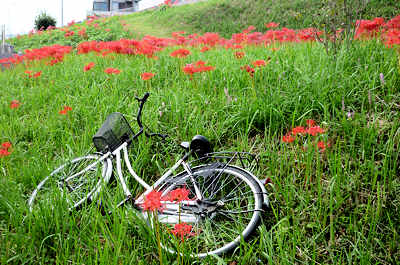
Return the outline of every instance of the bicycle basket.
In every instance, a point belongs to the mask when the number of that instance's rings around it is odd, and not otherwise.
[[[134,136],[134,134],[129,124],[125,118],[121,113],[115,112],[116,113],[111,113],[101,127],[93,137],[93,142],[98,152],[114,151],[116,148],[129,139]]]

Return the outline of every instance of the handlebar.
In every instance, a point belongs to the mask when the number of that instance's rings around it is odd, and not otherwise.
[[[144,128],[141,119],[142,112],[144,104],[147,100],[150,95],[149,91],[148,93],[147,91],[142,98],[136,97],[135,98],[139,103],[139,110],[137,116],[137,122],[140,128],[140,130],[138,134],[137,135],[142,133],[144,130]],[[147,137],[156,136],[160,137],[164,140],[169,136],[166,134],[155,133],[151,133],[145,132],[145,134]]]

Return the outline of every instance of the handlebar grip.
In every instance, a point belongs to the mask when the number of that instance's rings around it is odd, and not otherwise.
[[[146,92],[142,99],[140,100],[144,102],[145,101],[146,101],[150,94],[149,92]]]

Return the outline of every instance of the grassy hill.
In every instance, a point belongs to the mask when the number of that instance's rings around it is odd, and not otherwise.
[[[18,49],[37,48],[16,59],[13,67],[0,72],[0,264],[160,264],[156,233],[129,207],[114,208],[124,197],[122,188],[114,182],[101,192],[101,200],[71,212],[62,196],[41,201],[45,206],[30,213],[27,204],[29,196],[42,179],[65,161],[94,151],[92,137],[110,112],[122,112],[137,132],[135,120],[138,105],[134,97],[151,92],[143,112],[143,123],[152,131],[166,133],[171,137],[165,142],[143,136],[133,142],[129,150],[133,168],[146,182],[151,183],[177,161],[184,151],[177,146],[197,134],[205,135],[210,140],[215,151],[243,151],[255,153],[260,165],[251,171],[261,179],[265,179],[271,207],[265,214],[253,238],[230,254],[198,260],[191,258],[190,243],[199,238],[213,244],[246,222],[246,217],[226,221],[225,229],[215,228],[217,232],[205,238],[206,231],[196,230],[185,242],[173,241],[185,255],[181,259],[163,250],[162,264],[396,264],[400,258],[399,228],[400,188],[399,146],[400,142],[400,65],[399,44],[388,43],[400,40],[400,22],[394,19],[392,26],[381,21],[368,21],[357,39],[340,44],[335,53],[312,39],[310,32],[302,29],[311,26],[321,7],[316,1],[210,1],[191,5],[153,10],[121,17],[95,18],[59,29],[22,36],[11,40]],[[370,1],[363,14],[364,19],[382,15],[387,22],[399,9],[397,1]],[[131,177],[127,177],[129,189],[135,194],[144,190]],[[264,23],[273,21],[281,24],[277,28],[265,33]],[[173,237],[169,229],[162,226],[162,240]],[[266,34],[243,33],[251,25]],[[178,34],[170,34],[181,30],[198,35]],[[112,214],[102,214],[100,209],[112,210]],[[150,34],[165,38],[141,37]]]

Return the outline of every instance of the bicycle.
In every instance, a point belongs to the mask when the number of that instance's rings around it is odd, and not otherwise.
[[[57,168],[48,176],[41,181],[32,193],[28,201],[29,210],[33,211],[34,206],[44,202],[51,202],[56,198],[62,198],[67,204],[70,210],[81,208],[85,203],[95,202],[112,177],[113,160],[115,160],[117,175],[117,180],[123,191],[125,198],[115,206],[119,207],[128,203],[138,210],[143,212],[143,216],[151,223],[150,216],[144,212],[141,207],[147,195],[154,190],[162,193],[162,198],[178,188],[184,188],[188,190],[190,199],[182,201],[178,204],[163,199],[164,209],[157,215],[160,223],[169,226],[184,222],[191,225],[191,237],[186,240],[186,244],[197,252],[191,256],[201,258],[214,254],[219,255],[232,250],[238,246],[241,240],[246,240],[256,229],[261,219],[261,212],[268,207],[268,197],[264,185],[246,167],[254,163],[255,157],[249,153],[241,152],[213,152],[209,141],[204,136],[196,135],[190,142],[184,142],[180,145],[185,151],[181,158],[170,168],[152,185],[145,182],[132,168],[128,155],[128,146],[144,132],[147,137],[158,136],[162,138],[167,136],[157,133],[149,133],[145,131],[141,119],[143,107],[150,94],[146,93],[142,98],[136,97],[139,107],[136,120],[140,129],[135,135],[129,124],[123,115],[119,113],[111,113],[92,139],[98,153],[76,158]],[[121,164],[122,156],[123,152],[125,165],[133,178],[146,190],[135,199],[128,187],[126,179],[123,175]],[[173,176],[173,172],[183,166],[183,171]],[[175,252],[171,247],[163,246],[170,252]],[[188,162],[190,157],[195,157],[192,161]]]

